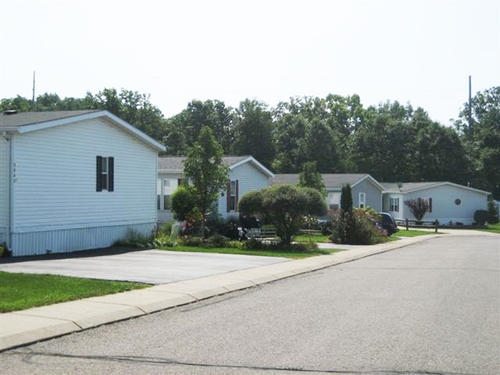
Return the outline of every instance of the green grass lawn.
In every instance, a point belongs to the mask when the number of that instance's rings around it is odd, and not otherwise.
[[[320,255],[324,255],[336,252],[336,250],[325,250],[321,249],[305,252],[273,250],[246,250],[235,248],[220,248],[189,246],[178,245],[174,247],[163,247],[159,249],[170,251],[191,252],[215,253],[226,254],[245,255],[279,257],[283,257],[295,259],[300,259]]]
[[[62,302],[132,290],[133,289],[144,288],[149,286],[145,284],[77,278],[53,275],[42,275],[0,272],[0,313],[26,309],[33,307],[47,305]]]
[[[496,223],[498,224],[488,224],[488,228],[483,229],[479,229],[479,230],[488,232],[493,233],[500,234],[500,223]]]
[[[430,231],[414,230],[410,229],[410,230],[401,229],[401,230],[393,234],[392,236],[399,237],[414,237],[426,235],[436,234],[434,231]],[[437,234],[440,234],[439,231]]]
[[[331,242],[328,235],[323,235],[319,233],[315,233],[311,234],[302,234],[294,237],[293,241],[303,243],[313,242],[316,243],[329,243]]]

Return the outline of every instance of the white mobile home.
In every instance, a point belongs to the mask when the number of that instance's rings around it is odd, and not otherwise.
[[[381,211],[382,205],[382,195],[383,187],[372,177],[368,174],[321,174],[327,193],[327,203],[330,210],[333,211],[337,210],[340,206],[341,191],[343,186],[350,185],[353,199],[353,206],[357,208],[366,208],[370,207],[376,211]],[[286,184],[290,184],[295,185],[299,183],[299,174],[277,174],[273,180],[273,185]]]
[[[52,252],[64,252],[105,247],[124,237],[129,229],[145,235],[151,234],[157,222],[156,201],[157,155],[164,147],[126,122],[106,111],[64,111],[54,112],[2,113],[0,119],[0,243],[5,243],[15,256],[41,254]]]
[[[229,169],[229,177],[226,189],[220,192],[220,197],[216,203],[217,213],[223,217],[238,216],[238,204],[239,198],[249,191],[256,191],[264,188],[270,186],[273,173],[251,156],[223,156],[222,161]],[[161,157],[158,161],[158,167],[159,173],[157,183],[157,188],[158,194],[157,198],[158,218],[160,222],[166,222],[174,217],[169,205],[170,197],[184,178],[184,166],[185,156],[179,157]]]
[[[487,200],[490,193],[477,189],[449,182],[420,182],[418,183],[382,183],[385,189],[384,192],[383,205],[384,211],[391,213],[396,220],[415,220],[414,216],[404,202],[409,200],[421,198],[426,200],[429,204],[429,212],[425,214],[423,221],[430,221],[438,220],[441,225],[456,225],[458,224],[469,225],[473,224],[475,210],[487,210]]]

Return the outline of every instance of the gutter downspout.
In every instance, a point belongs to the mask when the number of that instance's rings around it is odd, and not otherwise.
[[[13,146],[13,139],[12,134],[9,138],[9,214],[8,236],[7,234],[8,242],[8,248],[11,252],[12,255],[12,238],[14,218],[14,187],[15,169],[13,161],[13,153],[14,155]]]
[[[8,144],[8,205],[7,226],[6,241],[7,249],[12,251],[12,242],[13,222],[14,218],[13,209],[13,182],[14,169],[13,162],[13,144],[12,146],[13,137],[11,133],[6,132],[2,135]]]

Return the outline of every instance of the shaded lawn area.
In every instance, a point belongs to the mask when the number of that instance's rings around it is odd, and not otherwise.
[[[178,245],[174,247],[160,247],[161,250],[171,251],[190,252],[215,253],[224,254],[245,255],[258,256],[281,257],[296,259],[300,259],[320,255],[327,255],[340,250],[328,250],[320,249],[312,251],[303,252],[280,250],[246,250],[235,248],[221,248],[189,246]]]
[[[70,277],[54,275],[46,275],[0,272],[0,312],[2,313],[57,303],[110,294],[148,287],[146,284],[88,279]]]
[[[439,234],[443,234],[441,233],[435,233],[434,230],[432,231],[412,230],[411,228],[410,230],[400,229],[400,230],[392,235],[392,236],[397,237],[414,237],[426,235]]]

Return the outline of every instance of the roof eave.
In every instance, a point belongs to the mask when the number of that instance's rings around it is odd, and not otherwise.
[[[158,142],[118,117],[104,110],[102,111],[97,111],[59,119],[52,120],[34,124],[19,126],[14,129],[20,134],[23,134],[69,124],[78,121],[90,120],[103,117],[108,119],[124,130],[138,138],[157,151],[164,151],[167,149]]]
[[[253,164],[265,174],[269,177],[272,178],[274,177],[274,174],[268,169],[254,158],[255,157],[250,156],[236,163],[229,166],[229,169],[232,170],[237,167],[246,163],[249,162]]]

